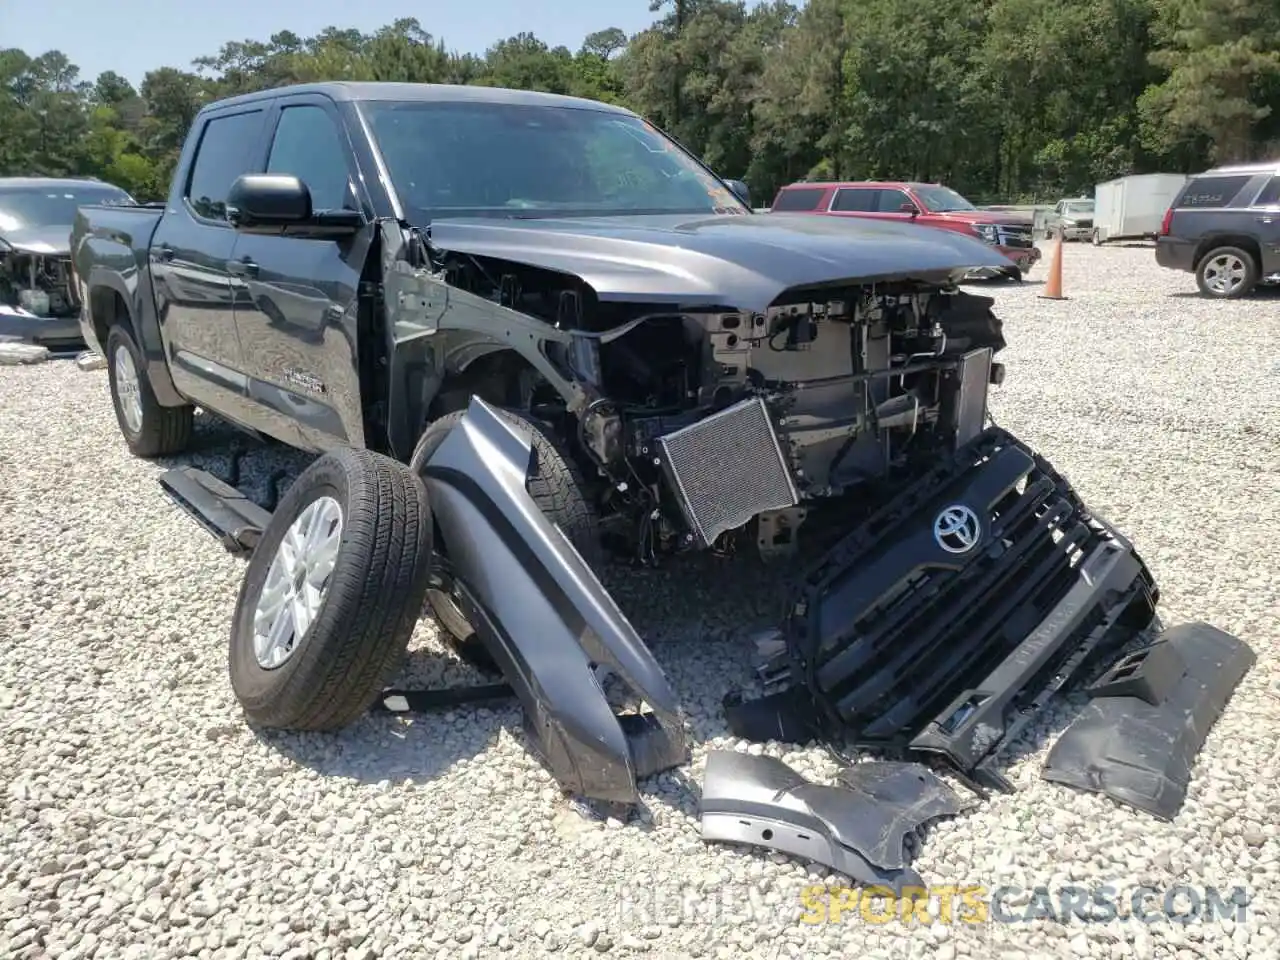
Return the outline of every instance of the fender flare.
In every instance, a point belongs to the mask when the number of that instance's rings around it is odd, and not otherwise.
[[[657,661],[585,561],[527,493],[526,480],[532,454],[531,439],[476,396],[466,411],[422,469],[434,518],[446,543],[465,613],[523,705],[528,733],[556,779],[569,790],[589,798],[628,804],[640,801],[636,780],[682,764],[689,759],[683,715],[676,695]],[[627,685],[650,711],[616,716],[600,685],[595,667],[603,667]]]
[[[94,266],[85,282],[89,295],[83,306],[92,322],[92,298],[98,290],[109,289],[120,297],[125,306],[125,321],[135,342],[144,355],[146,362],[146,374],[159,403],[164,406],[181,406],[188,402],[178,391],[169,371],[158,322],[152,313],[152,321],[147,323],[144,296],[152,296],[150,275],[144,271],[138,271],[132,290],[124,277],[109,268]],[[105,340],[99,345],[105,349]]]

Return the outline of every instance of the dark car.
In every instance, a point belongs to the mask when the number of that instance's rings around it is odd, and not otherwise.
[[[16,337],[56,349],[84,346],[79,323],[80,306],[70,272],[69,237],[78,207],[85,204],[133,203],[129,194],[115,186],[92,179],[24,178],[0,178],[0,335]]]
[[[783,622],[794,739],[833,724],[861,740],[942,757],[967,774],[1002,784],[995,755],[1072,677],[1151,621],[1158,592],[1141,558],[1039,454],[987,420],[988,385],[1002,381],[1004,336],[990,300],[957,287],[970,270],[1010,266],[1001,251],[975,235],[886,220],[752,212],[744,184],[723,180],[645,120],[616,106],[545,94],[477,87],[330,82],[254,93],[206,106],[193,122],[164,209],[82,207],[71,239],[88,338],[104,347],[113,403],[125,442],[140,457],[177,453],[189,442],[195,405],[251,432],[320,454],[268,514],[221,481],[185,466],[167,471],[162,482],[230,545],[252,551],[231,623],[230,682],[248,717],[262,726],[322,730],[347,725],[381,697],[425,604],[462,649],[498,668],[524,707],[531,739],[564,786],[591,797],[634,803],[638,780],[687,758],[685,721],[674,688],[599,578],[610,556],[640,567],[679,562],[681,553],[760,550],[791,594]],[[617,715],[601,689],[610,675],[643,707]],[[810,542],[814,565],[795,560],[798,537]]]
[[[1222,166],[1191,177],[1164,216],[1156,243],[1156,260],[1162,267],[1193,273],[1203,296],[1231,300],[1247,296],[1259,283],[1280,281],[1280,161],[1261,164]]]
[[[835,217],[852,217],[906,222],[974,236],[993,247],[1011,262],[998,271],[983,267],[972,272],[976,276],[989,276],[998,272],[1019,279],[1041,258],[1041,251],[1034,244],[1031,216],[1009,211],[980,210],[960,194],[945,185],[910,182],[867,181],[826,183],[800,182],[781,187],[774,201],[771,211],[820,214]]]

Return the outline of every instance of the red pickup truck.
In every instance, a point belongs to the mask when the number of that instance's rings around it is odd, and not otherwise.
[[[955,191],[942,185],[906,182],[863,181],[859,182],[799,182],[782,187],[774,200],[771,211],[900,220],[909,220],[922,225],[975,235],[993,246],[1014,264],[1008,273],[1019,279],[1041,258],[1041,251],[1034,245],[1031,216],[1010,212],[980,210]]]

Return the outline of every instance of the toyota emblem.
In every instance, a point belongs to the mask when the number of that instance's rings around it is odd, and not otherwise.
[[[947,506],[935,519],[933,527],[935,540],[942,549],[953,554],[965,554],[976,546],[981,536],[981,528],[978,516],[973,510],[962,504]]]

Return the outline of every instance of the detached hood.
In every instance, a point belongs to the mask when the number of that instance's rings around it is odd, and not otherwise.
[[[47,255],[70,255],[70,234],[73,226],[67,225],[28,227],[0,233],[0,251],[5,244],[20,252]]]
[[[588,283],[602,300],[638,300],[763,311],[785,291],[794,287],[895,278],[948,279],[978,267],[1008,267],[1011,261],[978,239],[906,223],[793,214],[751,214],[691,217],[666,215],[559,219],[459,219],[434,221],[429,229],[433,243],[446,250],[502,259],[574,275]]]

